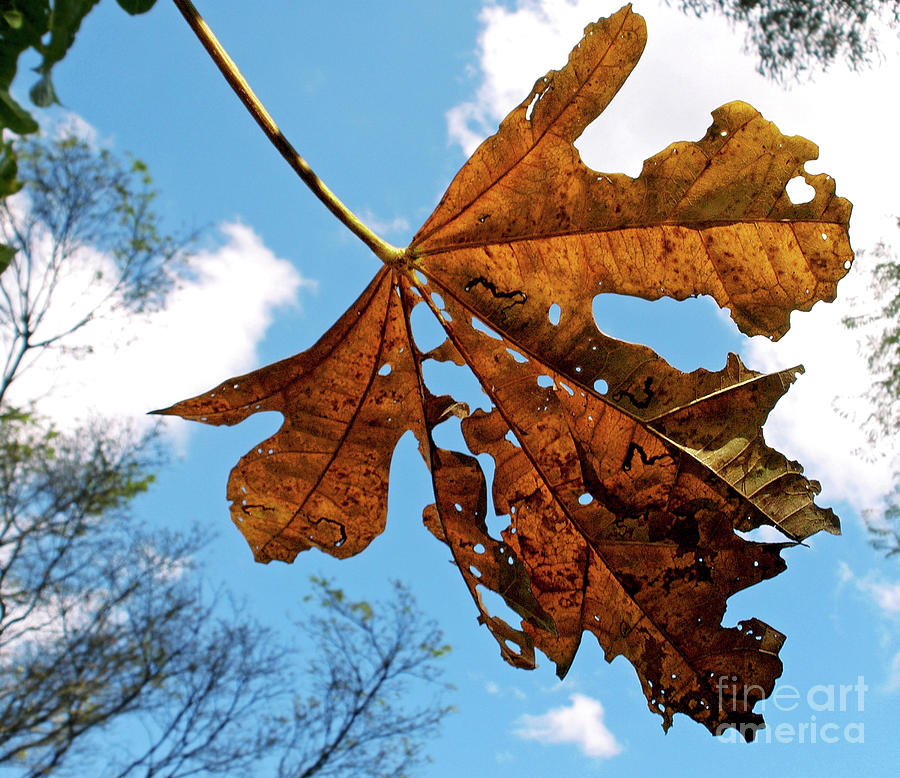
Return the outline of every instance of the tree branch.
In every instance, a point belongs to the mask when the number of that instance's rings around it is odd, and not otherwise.
[[[325,184],[314,172],[306,161],[285,137],[263,105],[254,93],[234,62],[222,46],[190,0],[173,0],[176,5],[224,77],[257,123],[281,155],[313,193],[345,226],[367,245],[383,263],[396,266],[406,255],[406,251],[387,243],[362,222]]]

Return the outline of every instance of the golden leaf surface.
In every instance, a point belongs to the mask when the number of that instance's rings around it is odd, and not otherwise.
[[[644,21],[628,7],[588,27],[563,70],[549,72],[463,167],[402,258],[382,269],[356,302],[312,348],[161,411],[212,424],[235,424],[256,411],[277,410],[285,416],[281,430],[241,459],[228,480],[232,516],[260,561],[290,560],[311,546],[343,558],[361,551],[385,527],[390,456],[403,432],[413,430],[432,476],[436,503],[425,510],[425,525],[449,548],[485,624],[512,665],[534,667],[536,646],[566,674],[585,632],[594,633],[609,660],[622,653],[634,665],[649,705],[668,727],[680,711],[717,733],[732,725],[750,739],[762,720],[753,705],[771,692],[781,671],[780,632],[752,618],[729,628],[721,625],[729,595],[783,571],[782,543],[757,543],[738,534],[767,524],[797,542],[821,530],[839,533],[838,519],[813,501],[820,487],[802,476],[802,467],[765,445],[761,425],[802,368],[766,375],[749,370],[732,354],[721,371],[678,371],[647,347],[615,340],[598,330],[591,311],[595,295],[614,292],[649,299],[709,295],[730,313],[744,333],[781,337],[793,312],[832,298],[853,257],[846,232],[851,205],[835,195],[832,178],[803,171],[817,148],[805,139],[785,136],[745,103],[731,103],[713,112],[713,125],[700,141],[675,143],[646,162],[639,178],[590,171],[572,143],[608,104],[638,61],[646,40]],[[469,366],[491,402],[491,410],[470,412],[465,404],[427,390],[421,367],[429,358]],[[428,305],[446,330],[447,341],[427,354],[416,348],[410,318],[416,305]],[[438,448],[431,431],[451,415],[459,416],[469,453]],[[487,479],[474,453],[494,458],[493,507],[510,524],[497,539],[488,532]],[[478,587],[498,593],[523,621],[514,626],[487,612]],[[809,203],[792,204],[784,187],[799,175],[816,190]]]

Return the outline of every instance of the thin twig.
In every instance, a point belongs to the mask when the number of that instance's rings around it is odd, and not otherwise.
[[[175,4],[208,52],[220,71],[274,146],[321,202],[386,264],[395,265],[404,257],[405,251],[386,242],[365,225],[321,180],[283,134],[263,105],[256,96],[234,62],[222,46],[190,0],[173,0]]]

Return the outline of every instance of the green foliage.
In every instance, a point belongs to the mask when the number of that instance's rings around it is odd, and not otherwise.
[[[42,58],[36,70],[41,77],[31,90],[30,96],[35,105],[42,107],[58,102],[51,78],[53,69],[65,56],[73,44],[83,21],[100,0],[1,0],[0,5],[0,86],[7,95],[17,71],[19,57],[27,50],[32,49]],[[118,0],[118,5],[132,15],[144,13],[153,7],[155,0]],[[33,129],[19,130],[4,124],[18,134],[36,131],[36,124]],[[19,106],[17,110],[27,117],[27,112]]]
[[[435,699],[415,708],[408,705],[410,686],[440,690],[438,660],[449,651],[433,624],[417,609],[410,593],[398,584],[390,601],[374,603],[352,599],[325,579],[314,579],[301,629],[308,655],[285,647],[278,637],[221,600],[202,595],[195,560],[203,544],[201,533],[145,532],[128,511],[131,499],[148,485],[159,458],[152,437],[136,440],[123,431],[114,435],[108,422],[63,435],[27,413],[9,408],[0,418],[0,769],[35,778],[77,769],[78,774],[119,776],[207,774],[301,776],[398,775],[424,758],[423,749],[450,708]],[[125,731],[146,731],[146,742],[133,734],[118,742],[113,736],[124,721]]]
[[[70,255],[80,245],[89,245],[112,256],[119,272],[118,284],[123,300],[133,311],[160,307],[175,280],[175,265],[182,256],[186,240],[164,233],[159,216],[153,209],[157,194],[146,165],[132,156],[119,157],[107,149],[97,149],[75,136],[53,141],[27,140],[19,146],[19,175],[28,192],[30,205],[29,219],[40,223],[46,228],[58,251]],[[25,249],[28,239],[23,237],[16,248]]]
[[[875,325],[875,334],[867,337],[868,369],[876,377],[866,396],[874,408],[866,421],[867,435],[873,446],[882,440],[900,433],[900,261],[882,241],[868,254],[877,261],[872,273],[870,292],[877,305],[876,312],[844,318],[845,325],[852,329],[856,329]],[[865,518],[873,546],[888,556],[900,555],[900,488],[896,488],[883,513],[870,512]]]
[[[900,4],[895,0],[679,0],[682,9],[701,15],[713,10],[748,28],[747,41],[749,49],[758,52],[760,73],[786,80],[817,67],[825,68],[843,58],[854,68],[866,65],[877,50],[876,24],[879,19],[892,24],[900,23]]]
[[[156,195],[146,165],[131,157],[121,158],[104,149],[96,150],[82,140],[71,137],[54,141],[26,140],[19,145],[19,174],[28,191],[27,205],[12,206],[10,201],[0,201],[0,243],[8,244],[5,251],[0,250],[0,261],[5,259],[11,267],[0,279],[0,325],[6,330],[0,334],[0,347],[5,350],[5,360],[0,366],[0,403],[4,400],[15,375],[47,349],[66,348],[69,337],[88,324],[123,311],[142,311],[160,308],[179,275],[188,240],[165,234],[153,208]],[[93,306],[54,305],[58,286],[81,269],[84,298],[94,301]],[[111,260],[103,270],[84,267],[84,245],[102,252]],[[69,312],[69,318],[46,316],[51,308]],[[101,280],[105,289],[104,297],[96,293]],[[53,319],[56,329],[51,329],[47,319]],[[91,269],[93,277],[82,272]]]
[[[154,765],[172,776],[199,769],[210,773],[249,770],[269,745],[264,714],[270,701],[282,693],[271,681],[288,655],[269,632],[237,613],[230,613],[198,589],[194,559],[203,542],[199,533],[145,532],[128,511],[133,498],[151,483],[160,458],[153,434],[138,437],[105,421],[64,435],[28,413],[9,408],[0,418],[0,729],[0,766],[28,776],[48,775],[78,764],[80,774],[139,774]],[[148,728],[147,742],[132,744],[127,762],[91,746],[92,739],[129,715]],[[249,726],[241,717],[252,712],[258,723]]]
[[[156,0],[117,0],[119,6],[130,14],[135,15],[144,13],[150,10],[154,5]]]
[[[52,69],[63,59],[73,44],[83,20],[100,0],[0,0],[0,132],[4,139],[0,145],[0,200],[18,190],[21,186],[16,177],[16,151],[13,139],[8,139],[6,131],[21,136],[32,134],[38,130],[38,124],[30,113],[10,95],[10,90],[18,70],[19,58],[31,49],[40,57],[40,63],[35,69],[40,77],[28,92],[33,105],[44,108],[59,102],[52,80]],[[155,0],[118,0],[118,4],[130,14],[144,13],[154,5]],[[0,261],[0,273],[4,267]]]
[[[0,203],[0,237],[13,247],[0,255],[11,267],[0,279],[0,701],[0,770],[31,777],[73,772],[83,775],[258,775],[388,775],[423,758],[422,749],[449,708],[437,702],[410,710],[402,694],[409,683],[435,683],[439,660],[447,651],[432,623],[423,619],[405,589],[386,605],[351,599],[325,581],[315,586],[304,628],[313,654],[314,673],[325,673],[336,656],[332,646],[352,646],[354,675],[340,667],[339,683],[327,685],[318,674],[304,687],[296,652],[221,596],[207,596],[197,561],[209,532],[148,530],[131,515],[134,499],[151,487],[163,453],[153,430],[143,435],[105,419],[64,433],[30,411],[11,406],[7,391],[21,371],[52,348],[73,350],[68,336],[110,312],[134,312],[164,306],[180,265],[184,243],[163,234],[152,208],[155,194],[147,167],[138,159],[121,159],[72,137],[53,142],[23,141],[19,169],[28,196],[24,201]],[[58,286],[72,266],[94,292],[105,285],[107,297],[65,320],[80,296]],[[104,252],[103,276],[94,251]],[[90,346],[74,353],[89,359]],[[323,731],[323,719],[338,725]]]
[[[410,591],[395,581],[391,598],[380,602],[352,599],[325,577],[311,577],[312,590],[304,600],[314,607],[307,618],[297,624],[315,651],[309,658],[310,695],[294,699],[293,715],[281,717],[280,724],[287,743],[278,769],[279,776],[399,776],[425,759],[424,748],[444,717],[454,709],[440,699],[447,686],[439,682],[440,668],[438,661],[450,651],[437,627],[420,612]],[[420,691],[434,690],[434,698],[417,706],[409,706],[408,693],[414,686]]]
[[[0,245],[0,273],[2,273],[9,265],[16,252],[14,248],[4,245]]]
[[[852,329],[878,324],[877,335],[868,337],[868,368],[876,377],[868,396],[873,403],[874,409],[867,421],[869,437],[874,444],[881,437],[900,433],[900,263],[883,241],[868,254],[877,261],[873,270],[870,291],[877,306],[876,312],[844,318],[844,324]]]

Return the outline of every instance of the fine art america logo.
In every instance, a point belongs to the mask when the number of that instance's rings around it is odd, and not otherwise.
[[[865,692],[869,690],[862,676],[858,676],[855,684],[816,684],[804,691],[788,684],[776,686],[768,699],[763,699],[764,689],[752,686],[741,689],[737,685],[735,676],[721,676],[718,681],[719,706],[724,707],[726,700],[742,699],[747,703],[760,699],[754,710],[761,713],[768,711],[769,726],[764,727],[748,723],[740,724],[737,730],[725,724],[719,727],[722,742],[741,742],[746,739],[769,743],[831,744],[840,742],[849,743],[864,743],[864,723],[862,719]],[[772,711],[777,711],[788,715],[776,716]],[[788,718],[794,721],[775,721],[779,718]]]

